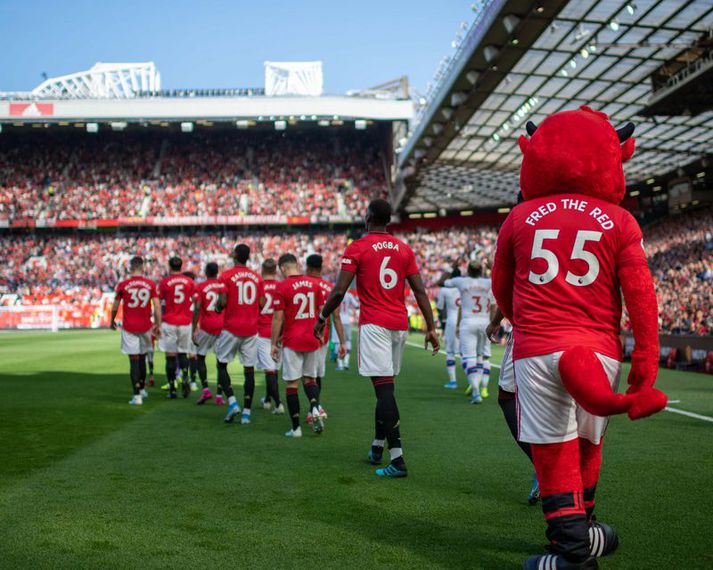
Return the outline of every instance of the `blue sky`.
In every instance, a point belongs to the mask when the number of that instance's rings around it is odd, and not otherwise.
[[[54,0],[0,0],[0,90],[29,90],[40,82],[43,71],[52,76],[87,69],[97,61],[112,62],[154,61],[161,73],[163,88],[197,87],[237,87],[264,86],[263,61],[323,60],[324,65],[325,92],[342,93],[349,89],[367,87],[407,74],[415,88],[423,91],[442,57],[453,52],[450,45],[462,21],[472,22],[469,2],[454,0],[291,0],[191,0],[158,1]]]

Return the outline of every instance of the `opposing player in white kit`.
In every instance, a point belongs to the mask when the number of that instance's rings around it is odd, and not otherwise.
[[[441,287],[437,300],[437,308],[441,314],[445,312],[446,318],[444,328],[444,334],[446,353],[446,365],[448,377],[448,382],[444,384],[444,388],[451,389],[457,389],[456,374],[456,354],[459,350],[459,341],[457,333],[458,318],[460,306],[460,294],[457,289],[448,287]],[[460,276],[460,271],[456,268],[451,276],[452,278]]]
[[[334,319],[335,333],[339,334],[336,329],[336,319],[338,315],[343,327],[344,341],[344,356],[337,356],[337,371],[341,371],[348,370],[350,365],[350,357],[352,345],[352,324],[355,313],[359,310],[359,301],[357,295],[351,290],[346,293],[341,305],[338,313],[334,312]],[[338,353],[341,345],[341,341],[335,341],[335,349]]]
[[[465,370],[472,392],[471,404],[480,404],[483,398],[488,397],[488,384],[490,377],[490,342],[487,336],[486,331],[491,315],[492,294],[491,279],[482,277],[482,268],[479,262],[471,261],[468,266],[468,276],[448,279],[444,282],[444,286],[456,288],[460,293],[461,302],[459,316],[459,322],[460,348],[462,365]]]

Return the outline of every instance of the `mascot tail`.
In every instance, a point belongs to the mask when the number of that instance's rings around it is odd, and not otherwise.
[[[603,417],[625,413],[633,420],[643,418],[661,411],[667,405],[667,398],[664,393],[652,387],[640,387],[632,386],[626,394],[615,393],[601,363],[593,350],[579,346],[564,351],[559,362],[559,370],[563,385],[578,404],[589,413]]]

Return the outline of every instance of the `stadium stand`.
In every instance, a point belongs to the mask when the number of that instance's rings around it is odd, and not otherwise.
[[[4,133],[0,141],[0,218],[13,222],[28,220],[38,223],[47,220],[110,220],[128,216],[133,218],[235,215],[334,216],[359,215],[370,198],[386,196],[386,162],[380,152],[378,132],[330,129],[298,130],[289,134],[257,129],[247,134],[235,129],[216,129],[211,132],[185,133],[155,130],[100,133],[93,137],[81,132]]]
[[[69,235],[36,233],[0,235],[0,246],[6,255],[6,263],[0,271],[0,304],[46,305],[59,303],[74,305],[101,303],[122,275],[130,256],[139,253],[146,257],[149,278],[159,279],[165,272],[165,263],[169,256],[176,254],[184,257],[184,269],[200,274],[206,261],[216,260],[223,266],[229,264],[230,252],[235,243],[242,241],[250,244],[254,253],[251,263],[256,266],[266,257],[276,257],[287,251],[294,252],[301,260],[314,251],[324,254],[327,278],[334,279],[340,256],[349,238],[348,233],[317,230],[311,232],[251,230],[247,232],[196,231],[188,233],[171,230],[164,234],[129,232],[105,234]],[[696,335],[713,335],[713,210],[703,209],[665,220],[645,229],[645,244],[654,276],[660,305],[661,333]],[[427,285],[435,299],[435,285],[444,273],[450,271],[454,262],[479,259],[489,267],[495,250],[497,230],[488,226],[472,227],[458,226],[434,231],[421,230],[396,234],[413,247]]]

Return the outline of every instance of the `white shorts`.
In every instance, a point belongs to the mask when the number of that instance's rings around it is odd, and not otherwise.
[[[215,349],[217,360],[222,363],[228,363],[233,361],[238,354],[241,364],[245,367],[252,367],[256,365],[257,361],[257,335],[246,337],[241,337],[235,336],[227,330],[223,330],[220,335],[215,345]]]
[[[463,319],[460,324],[460,350],[462,358],[475,358],[490,357],[490,342],[487,336],[486,331],[488,323],[479,319]]]
[[[207,333],[206,331],[200,330],[198,332],[198,341],[197,348],[194,348],[197,354],[203,356],[207,355],[210,351],[215,351],[215,347],[220,335]]]
[[[324,344],[317,350],[316,377],[324,378],[326,371],[326,360],[328,352],[328,344]]]
[[[444,331],[445,347],[446,353],[449,355],[454,355],[458,352],[459,348],[459,342],[456,333],[457,327],[457,323],[455,319],[447,320]]]
[[[273,360],[271,353],[272,343],[270,338],[268,338],[257,336],[257,368],[261,370],[274,371],[278,370],[279,364]]]
[[[373,324],[366,324],[359,327],[358,360],[359,374],[366,377],[389,376],[397,376],[400,370],[403,353],[407,337],[408,331],[392,330]]]
[[[282,348],[282,376],[284,381],[292,381],[301,379],[303,377],[315,378],[317,370],[317,360],[320,349],[314,351],[302,352],[297,351],[287,348]]]
[[[503,358],[500,369],[498,384],[501,389],[507,392],[516,393],[514,362],[512,358],[512,353],[514,341],[512,333],[509,333],[507,337]]]
[[[122,329],[121,332],[121,353],[129,355],[134,355],[145,354],[149,352],[151,345],[151,331],[140,333],[129,332]]]
[[[550,354],[516,360],[514,364],[517,393],[519,433],[518,440],[530,443],[557,443],[571,440],[578,437],[583,437],[595,444],[599,443],[606,430],[608,418],[594,416],[578,406],[562,384],[558,367],[562,351]],[[616,360],[597,353],[613,389],[617,391],[622,364]]]
[[[191,353],[194,349],[194,345],[192,339],[192,325],[172,325],[165,322],[161,324],[161,334],[159,338],[159,349],[166,353]]]

